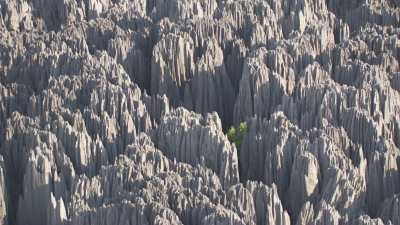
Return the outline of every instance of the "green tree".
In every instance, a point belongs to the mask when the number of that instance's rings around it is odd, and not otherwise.
[[[246,123],[245,122],[241,122],[243,123],[240,123],[238,129],[237,129],[233,126],[228,130],[227,135],[228,139],[230,142],[235,144],[238,151],[240,150],[241,144],[245,134],[247,127]]]
[[[230,127],[227,133],[228,140],[232,143],[236,144],[234,145],[236,146],[238,159],[240,158],[240,150],[241,146],[244,136],[247,131],[247,124],[243,122],[241,123],[240,123],[238,128],[237,130],[234,126]],[[241,170],[240,160],[239,163],[239,174]]]

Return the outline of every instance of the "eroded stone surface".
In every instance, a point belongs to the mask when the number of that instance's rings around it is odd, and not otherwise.
[[[400,122],[400,0],[359,1],[351,0],[200,0],[0,0],[0,224],[11,225],[110,224],[184,224],[321,225],[326,224],[375,225],[400,223],[399,208],[400,176],[399,171]],[[235,146],[224,133],[231,126],[237,126],[244,122],[246,127],[241,145]]]

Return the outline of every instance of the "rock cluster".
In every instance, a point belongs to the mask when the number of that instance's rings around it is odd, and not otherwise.
[[[400,0],[91,0],[0,0],[0,225],[91,225],[110,224],[271,225],[367,225],[400,224]],[[238,127],[245,123],[244,138],[232,144],[225,133],[231,126]]]

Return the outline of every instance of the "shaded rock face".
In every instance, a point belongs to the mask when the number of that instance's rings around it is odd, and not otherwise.
[[[170,158],[187,163],[194,166],[198,165],[205,166],[215,172],[219,177],[223,187],[227,188],[239,182],[238,163],[236,147],[232,145],[223,133],[221,123],[216,113],[209,114],[204,118],[197,114],[190,112],[183,108],[178,108],[173,113],[165,115],[157,128],[155,142],[159,149],[163,149],[165,155]]]
[[[227,74],[226,68],[224,62],[224,55],[216,39],[205,40],[204,46],[195,46],[194,42],[188,34],[176,35],[168,34],[155,45],[153,52],[151,71],[151,94],[165,95],[170,99],[173,106],[181,106],[204,115],[211,112],[217,112],[221,117],[225,127],[232,122],[232,112],[235,95],[231,80]]]
[[[199,166],[194,167],[188,164],[169,159],[159,150],[155,148],[150,138],[142,133],[135,143],[127,147],[125,155],[121,155],[114,164],[102,168],[97,176],[90,178],[83,176],[75,181],[72,188],[73,197],[71,201],[73,209],[71,219],[72,224],[92,224],[103,223],[112,224],[115,219],[119,221],[122,219],[131,224],[213,224],[217,222],[224,224],[258,224],[262,223],[291,224],[288,215],[283,209],[276,191],[276,187],[269,187],[260,183],[250,182],[246,185],[239,184],[233,185],[225,191],[219,178],[211,169]],[[252,217],[242,218],[249,212],[253,212]],[[92,193],[90,196],[84,195],[88,192]]]
[[[367,225],[400,224],[400,149],[400,0],[359,1],[353,0],[150,0],[0,0],[0,225],[97,225],[104,224],[162,225],[166,224],[193,225],[271,225]],[[232,144],[224,132],[233,125],[237,128],[244,124],[243,136],[237,131]]]

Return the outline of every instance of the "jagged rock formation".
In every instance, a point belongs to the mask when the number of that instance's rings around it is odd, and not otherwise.
[[[400,224],[399,202],[400,180],[400,0],[394,0],[79,0],[0,0],[0,225],[88,225],[113,224],[270,225],[335,225],[367,225]],[[243,139],[231,144],[224,132],[231,126],[237,126],[246,123]]]
[[[163,150],[165,155],[170,158],[193,165],[200,165],[211,169],[219,176],[222,186],[227,188],[239,182],[237,152],[235,146],[229,142],[227,138],[223,135],[221,123],[216,113],[209,114],[204,118],[197,114],[189,112],[182,108],[178,108],[173,113],[165,115],[157,128],[155,142],[158,148]]]
[[[216,111],[223,119],[225,125],[231,123],[232,119],[231,113],[235,96],[231,82],[227,74],[224,63],[223,52],[215,39],[205,40],[205,46],[200,47],[196,47],[190,36],[183,34],[181,36],[169,34],[158,42],[154,47],[151,70],[151,94],[164,94],[170,99],[173,106],[183,105],[187,108],[205,115],[206,113]]]

